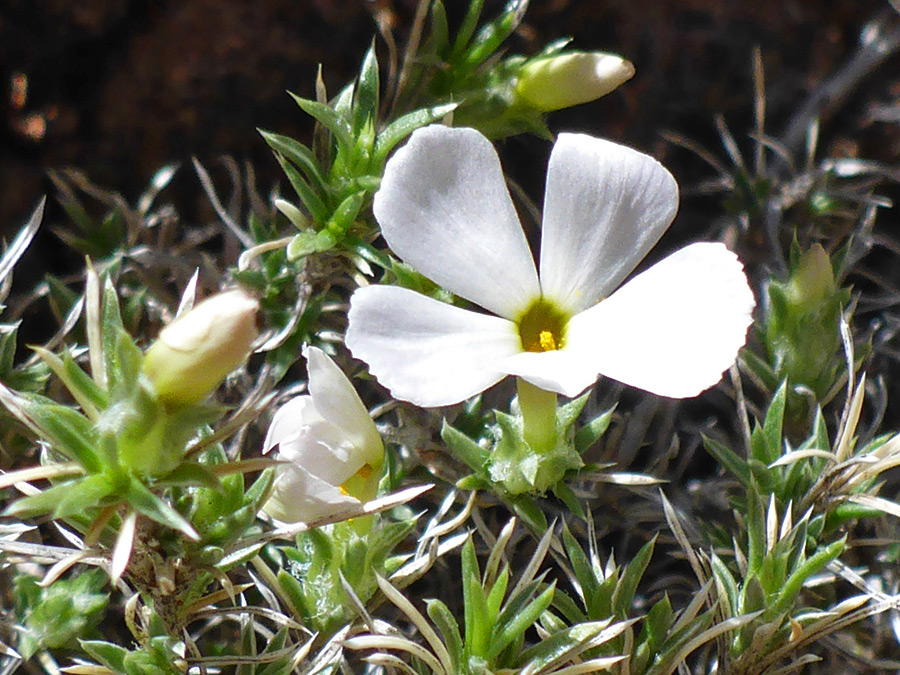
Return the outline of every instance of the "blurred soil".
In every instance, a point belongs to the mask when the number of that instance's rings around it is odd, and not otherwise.
[[[392,22],[397,36],[404,39],[415,7],[414,0],[160,0],[1,0],[0,19],[0,232],[9,234],[23,223],[41,194],[53,192],[45,170],[67,166],[79,167],[97,185],[119,191],[133,202],[159,166],[195,155],[207,164],[224,153],[253,163],[263,192],[277,181],[280,171],[254,129],[265,128],[309,140],[311,121],[295,107],[285,90],[311,97],[318,63],[331,94],[352,78],[376,28],[373,14]],[[638,76],[609,98],[552,116],[553,129],[582,129],[626,142],[661,156],[680,180],[690,183],[710,174],[695,158],[663,141],[658,132],[667,128],[722,153],[713,122],[714,114],[723,113],[742,144],[753,124],[752,52],[759,45],[766,74],[768,131],[777,136],[818,84],[839,69],[857,48],[866,22],[892,12],[887,0],[534,0],[510,48],[528,53],[560,36],[572,36],[576,47],[618,52],[635,62]],[[900,80],[896,56],[862,81],[862,88],[825,120],[826,152],[895,162],[900,152],[898,125],[879,119],[897,114]],[[196,178],[185,170],[174,190],[187,200],[203,200]],[[523,181],[539,195],[545,164],[536,161],[533,179],[526,175]],[[466,6],[463,0],[447,1],[451,16]],[[485,16],[495,15],[502,3],[488,1]],[[524,149],[520,159],[526,163],[535,151]],[[385,42],[377,40],[379,55],[386,56]]]

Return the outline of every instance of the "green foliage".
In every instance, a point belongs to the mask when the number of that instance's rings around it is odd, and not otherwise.
[[[771,392],[782,382],[788,382],[787,413],[791,426],[802,425],[815,403],[824,405],[839,391],[846,368],[841,331],[841,313],[850,301],[850,288],[839,286],[842,275],[841,260],[846,250],[831,260],[821,245],[815,244],[803,252],[795,239],[791,247],[789,275],[785,281],[769,280],[760,331],[765,351],[764,359],[749,349],[744,351],[742,362],[746,369]]]
[[[284,556],[281,570],[277,574],[279,586],[287,596],[305,624],[328,637],[351,621],[357,610],[347,594],[348,587],[359,602],[365,603],[371,599],[377,590],[376,575],[392,573],[396,568],[395,549],[408,535],[415,525],[415,518],[410,518],[394,522],[380,517],[368,517],[357,520],[337,523],[298,534],[294,547],[279,547],[278,551]]]
[[[109,601],[109,594],[103,591],[106,584],[106,576],[102,571],[94,569],[83,572],[68,579],[59,580],[47,586],[42,586],[38,579],[24,574],[16,577],[14,591],[18,639],[17,650],[26,661],[40,649],[71,648],[75,640],[92,632],[100,623]]]
[[[440,434],[450,449],[473,473],[462,480],[459,485],[468,488],[480,487],[493,489],[500,495],[514,500],[523,495],[533,494],[542,495],[549,490],[565,487],[561,482],[567,474],[573,477],[584,465],[580,455],[598,440],[608,428],[612,410],[605,412],[576,431],[575,425],[588,397],[584,395],[556,409],[555,445],[548,450],[533,448],[524,437],[522,417],[510,415],[496,410],[482,416],[475,403],[460,420],[465,427],[472,428],[479,436],[472,438],[445,421]]]
[[[287,248],[288,261],[293,261],[314,253],[323,253],[338,247],[344,249],[372,236],[371,226],[358,218],[363,207],[369,204],[373,193],[378,187],[387,157],[393,148],[416,129],[440,119],[456,108],[455,104],[445,104],[419,110],[386,124],[380,122],[379,111],[380,83],[374,46],[367,52],[357,82],[343,90],[332,104],[294,96],[294,100],[301,109],[317,121],[317,137],[325,139],[313,149],[285,136],[262,131],[263,138],[273,150],[300,201],[300,207],[282,201],[278,207],[301,232],[292,238]]]
[[[88,655],[110,671],[124,675],[181,675],[186,670],[186,646],[183,640],[171,637],[166,633],[163,622],[157,614],[151,610],[144,616],[141,626],[129,623],[132,633],[139,646],[131,651],[120,645],[100,640],[79,640],[81,647]]]

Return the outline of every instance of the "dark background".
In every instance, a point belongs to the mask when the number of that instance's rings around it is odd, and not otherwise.
[[[254,164],[263,194],[280,178],[278,168],[255,129],[270,129],[308,141],[313,125],[285,93],[286,89],[311,98],[317,65],[321,63],[331,95],[352,78],[374,33],[376,15],[392,25],[402,46],[416,5],[412,0],[188,0],[151,2],[147,0],[0,0],[0,231],[9,235],[23,223],[41,195],[53,191],[45,170],[67,166],[79,167],[96,184],[120,192],[132,203],[161,164],[197,157],[206,164],[223,154]],[[714,114],[723,113],[739,141],[747,144],[753,113],[752,52],[759,45],[766,73],[768,133],[778,137],[817,86],[843,66],[857,48],[866,22],[893,14],[887,0],[534,0],[509,49],[529,54],[559,36],[572,36],[576,48],[616,51],[636,63],[637,77],[608,98],[551,116],[553,130],[585,130],[630,144],[660,156],[685,187],[712,174],[698,159],[662,140],[660,130],[674,131],[722,154],[713,123]],[[896,162],[900,149],[897,120],[900,72],[896,55],[868,76],[846,101],[826,107],[821,152]],[[518,176],[539,199],[548,145],[516,139],[507,142],[508,163],[534,163],[535,171]],[[205,199],[191,170],[184,168],[171,192],[188,215]],[[15,99],[14,81],[26,77],[27,97]],[[451,18],[467,6],[463,0],[446,0]],[[488,1],[484,16],[495,16],[502,3]],[[51,208],[47,222],[60,221],[62,213]],[[387,50],[380,37],[376,44],[383,63]]]

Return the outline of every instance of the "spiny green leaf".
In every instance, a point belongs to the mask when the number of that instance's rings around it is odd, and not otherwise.
[[[291,93],[292,97],[300,108],[315,119],[333,134],[339,145],[348,149],[353,147],[353,132],[347,121],[331,106],[297,96]]]
[[[353,104],[353,128],[357,136],[365,124],[374,122],[377,118],[379,103],[379,92],[380,88],[378,64],[373,41],[364,58],[355,92]]]
[[[727,615],[732,616],[737,614],[739,610],[739,591],[737,583],[730,571],[718,555],[712,552],[710,560],[712,571],[714,576],[726,593],[726,599],[729,604]]]
[[[89,400],[100,411],[104,410],[109,404],[109,399],[107,393],[103,391],[87,373],[79,367],[70,354],[66,353],[62,360],[67,377],[65,384],[70,391],[77,389],[81,395]]]
[[[313,220],[320,225],[324,225],[330,215],[330,210],[323,200],[309,184],[292,163],[288,162],[281,153],[276,153],[276,158],[298,196],[309,212]]]
[[[413,111],[393,121],[377,136],[373,158],[373,169],[380,172],[388,155],[395,146],[417,129],[433,123],[443,118],[458,107],[458,103],[448,103]]]
[[[442,424],[441,437],[456,457],[479,475],[484,475],[484,467],[488,457],[488,452],[467,436],[449,424],[445,419]]]
[[[79,462],[91,474],[102,470],[103,464],[97,449],[97,439],[93,425],[88,419],[76,411],[58,404],[42,396],[29,394],[17,398],[23,405],[24,412],[41,431],[43,436],[55,449],[69,458]]]
[[[143,359],[143,354],[129,334],[124,328],[117,328],[114,333],[114,340],[112,344],[112,351],[106,355],[106,371],[110,390],[116,398],[127,396],[133,392],[138,385]],[[104,332],[104,343],[106,336]]]
[[[747,491],[747,509],[746,515],[748,543],[748,553],[747,557],[748,567],[748,576],[755,576],[760,569],[766,552],[766,526],[764,509],[754,485]]]
[[[282,135],[260,130],[259,132],[270,147],[301,170],[314,189],[319,194],[324,194],[326,182],[319,165],[312,151],[295,139]]]
[[[458,32],[452,51],[447,60],[451,63],[455,63],[456,59],[464,52],[477,27],[478,23],[485,0],[470,0],[469,7]]]
[[[600,597],[600,590],[599,583],[589,559],[579,543],[569,530],[564,521],[562,536],[564,546],[575,576],[581,588],[588,615],[595,619],[601,616],[598,601]]]
[[[527,495],[508,496],[509,502],[516,514],[532,531],[542,533],[547,530],[548,526],[545,514],[535,500]]]
[[[576,432],[574,440],[575,448],[578,453],[582,454],[595,444],[603,435],[608,428],[615,410],[615,405],[583,426]]]
[[[555,581],[528,604],[519,610],[508,614],[504,611],[499,618],[492,636],[488,658],[493,660],[511,642],[519,637],[538,620],[539,616],[549,607],[552,602],[555,589]]]
[[[128,650],[118,645],[108,642],[97,640],[83,640],[79,639],[78,642],[82,649],[91,657],[107,668],[117,673],[123,673],[125,668],[124,663],[125,656],[128,654]]]
[[[462,672],[461,665],[465,657],[464,648],[457,621],[447,606],[439,600],[431,599],[426,601],[427,613],[437,628],[441,635],[450,655],[454,672]]]
[[[846,535],[839,540],[818,550],[790,574],[772,606],[772,610],[776,615],[790,610],[803,585],[810,577],[819,572],[829,563],[835,559],[843,552],[846,542]]]
[[[361,208],[366,196],[365,192],[359,192],[346,197],[338,206],[330,218],[327,225],[329,230],[336,239],[342,236],[353,223]]]
[[[787,385],[785,381],[775,393],[766,415],[763,427],[767,457],[764,461],[769,465],[781,456],[783,449],[783,422],[787,397]]]
[[[0,374],[5,375],[11,372],[15,363],[15,356],[17,345],[17,335],[21,320],[11,324],[0,324]]]
[[[126,494],[126,500],[140,513],[159,523],[181,532],[189,538],[195,541],[199,540],[199,536],[189,521],[188,521],[161,498],[154,494],[137,479],[131,479]]]
[[[486,657],[490,643],[491,627],[488,617],[487,600],[482,585],[481,577],[473,542],[470,537],[463,546],[461,556],[464,614],[465,639],[468,656]]]
[[[53,513],[56,508],[65,495],[71,490],[75,482],[73,481],[51,487],[37,493],[19,499],[9,504],[3,512],[3,516],[34,516]]]
[[[431,43],[435,54],[440,55],[446,55],[449,48],[449,29],[447,19],[446,10],[441,0],[434,0],[431,7]]]
[[[117,487],[115,480],[105,473],[100,473],[78,480],[73,485],[68,485],[52,514],[54,518],[63,518],[80,513],[92,508],[99,507],[108,496],[115,494]]]
[[[310,614],[306,605],[303,585],[293,576],[283,569],[277,572],[277,579],[281,590],[288,598],[296,610],[301,613],[305,623],[313,625],[313,618]]]
[[[565,627],[523,651],[517,661],[520,663],[527,664],[528,672],[535,673],[544,672],[546,668],[579,646],[585,644],[600,634],[609,625],[609,621],[599,621],[579,624],[575,626]]]
[[[624,619],[630,614],[637,587],[648,565],[655,546],[656,534],[652,539],[643,546],[628,565],[624,572],[613,596],[613,606],[617,617]]]
[[[555,496],[562,501],[572,514],[583,520],[586,516],[580,500],[572,488],[562,481],[561,481],[551,488]]]
[[[733,474],[747,487],[751,481],[751,474],[746,462],[730,449],[722,443],[708,436],[703,435],[703,442],[706,449],[724,468]]]
[[[747,614],[764,609],[767,607],[767,600],[765,592],[757,576],[752,576],[746,580],[741,593],[740,604],[740,614]]]
[[[505,8],[499,17],[493,21],[483,26],[476,36],[464,57],[463,61],[467,68],[475,68],[493,54],[504,40],[509,37],[521,21],[528,3],[521,0],[509,0]]]
[[[667,634],[673,623],[674,619],[674,614],[667,592],[661,600],[654,604],[647,616],[644,626],[650,648],[653,653],[657,653],[662,649],[666,639]]]
[[[505,564],[493,585],[488,592],[487,601],[487,607],[491,623],[495,621],[501,607],[507,591],[510,574],[509,566]]]

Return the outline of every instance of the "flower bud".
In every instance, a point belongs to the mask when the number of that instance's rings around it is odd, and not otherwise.
[[[787,281],[771,281],[768,287],[769,302],[766,307],[764,336],[773,369],[778,380],[787,378],[793,386],[801,385],[813,391],[821,400],[833,387],[844,368],[840,323],[842,307],[850,300],[849,289],[839,287],[829,255],[821,245],[815,244],[797,256]]]
[[[608,94],[632,77],[635,71],[632,63],[616,55],[599,52],[583,52],[575,51],[536,59],[528,62],[521,69],[515,91],[525,103],[543,112],[553,111],[592,101]]]
[[[785,287],[785,294],[792,308],[798,311],[816,311],[834,294],[836,286],[831,260],[823,247],[819,244],[815,244],[800,255],[797,265]]]
[[[143,372],[161,402],[168,406],[188,406],[198,403],[212,393],[227,375],[246,360],[250,354],[252,344],[258,335],[255,320],[258,302],[240,290],[230,290],[208,298],[164,328],[157,339],[144,355]]]

